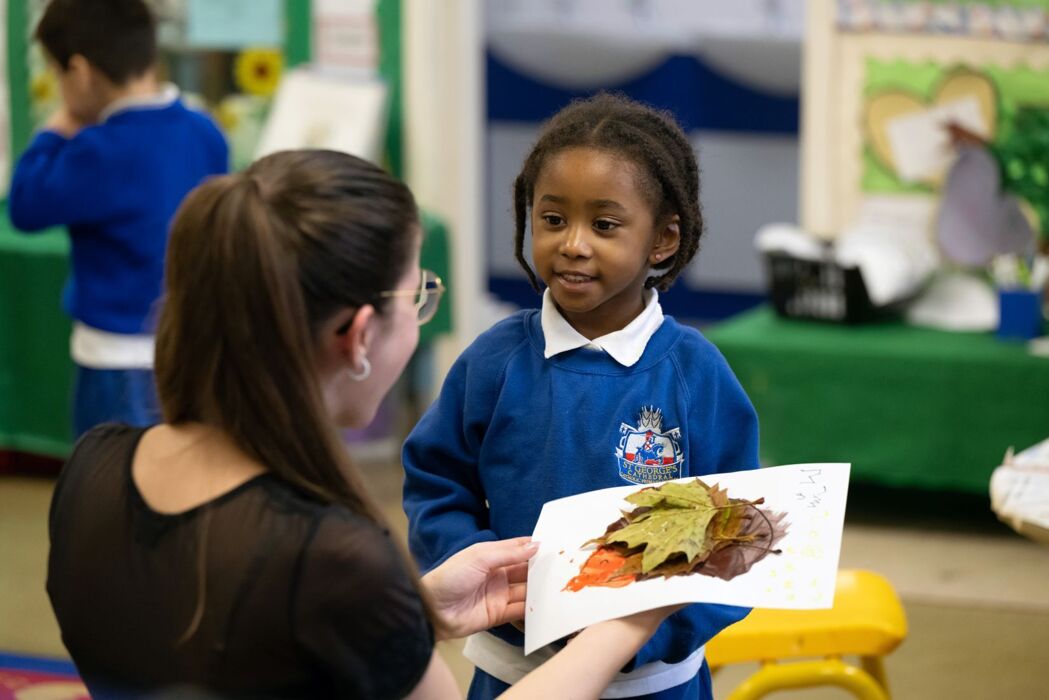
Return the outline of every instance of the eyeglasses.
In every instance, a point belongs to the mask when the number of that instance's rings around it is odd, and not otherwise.
[[[438,310],[441,298],[446,289],[440,277],[430,270],[422,269],[420,277],[420,287],[414,290],[397,290],[380,292],[379,297],[383,298],[407,296],[414,296],[414,304],[417,314],[418,325],[424,325],[432,319]]]
[[[423,325],[432,320],[439,307],[441,298],[446,289],[440,277],[432,271],[423,269],[421,273],[420,287],[410,290],[396,290],[379,292],[378,296],[382,298],[401,297],[405,296],[414,297],[414,306],[416,310],[418,325]],[[347,332],[352,322],[352,317],[336,330],[336,334],[343,335]]]

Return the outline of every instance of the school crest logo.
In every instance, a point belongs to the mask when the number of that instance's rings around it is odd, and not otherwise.
[[[621,436],[615,453],[618,463],[620,476],[627,481],[639,484],[647,484],[681,478],[684,458],[680,445],[681,433],[679,427],[664,431],[662,425],[663,419],[662,410],[651,406],[641,408],[637,427],[622,423],[619,430]]]

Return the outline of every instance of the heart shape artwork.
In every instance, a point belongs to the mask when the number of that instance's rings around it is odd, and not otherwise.
[[[915,139],[915,126],[925,126],[927,134],[930,128],[935,131],[935,137],[947,141],[947,123],[956,120],[949,114],[967,112],[971,120],[966,126],[986,140],[993,139],[997,126],[998,102],[995,87],[985,75],[968,69],[957,69],[948,74],[936,87],[929,99],[901,89],[890,89],[874,95],[867,100],[863,116],[866,141],[881,164],[901,179],[938,187],[942,183],[949,161],[930,167],[926,164],[913,165],[907,160],[911,154],[906,147],[929,147]],[[926,118],[924,125],[919,122]]]

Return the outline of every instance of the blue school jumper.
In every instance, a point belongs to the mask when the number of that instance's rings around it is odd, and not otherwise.
[[[758,426],[755,411],[721,354],[697,331],[665,317],[634,364],[625,367],[607,353],[581,347],[547,358],[540,311],[518,312],[480,336],[453,365],[437,400],[408,437],[403,454],[405,469],[404,506],[409,519],[409,547],[423,570],[430,570],[455,553],[476,542],[530,535],[545,501],[598,489],[758,467]],[[669,698],[711,697],[709,671],[699,649],[720,630],[744,617],[749,609],[722,605],[693,605],[671,616],[624,670],[638,669],[657,662],[669,665],[694,663],[687,678],[657,692],[636,692],[636,697]],[[470,698],[490,698],[505,690],[508,684],[479,669],[471,687]],[[487,648],[523,645],[523,635],[509,625],[491,631],[500,641],[486,640]]]
[[[171,85],[161,95],[120,101],[109,107],[99,124],[85,128],[70,139],[49,130],[39,132],[14,168],[8,204],[12,224],[23,231],[33,232],[60,225],[67,226],[71,241],[70,275],[63,294],[64,307],[74,320],[72,351],[77,370],[74,403],[74,431],[79,435],[96,423],[114,420],[146,426],[158,417],[151,368],[152,334],[161,287],[169,223],[185,195],[207,177],[228,171],[228,149],[222,134],[208,116],[186,108]]]

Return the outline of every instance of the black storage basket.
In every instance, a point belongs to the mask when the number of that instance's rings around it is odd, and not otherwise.
[[[844,267],[832,260],[815,260],[799,259],[780,253],[770,253],[765,256],[773,305],[778,314],[785,317],[849,324],[863,323],[878,319],[896,310],[895,306],[877,307],[871,303],[860,269],[856,267]]]

